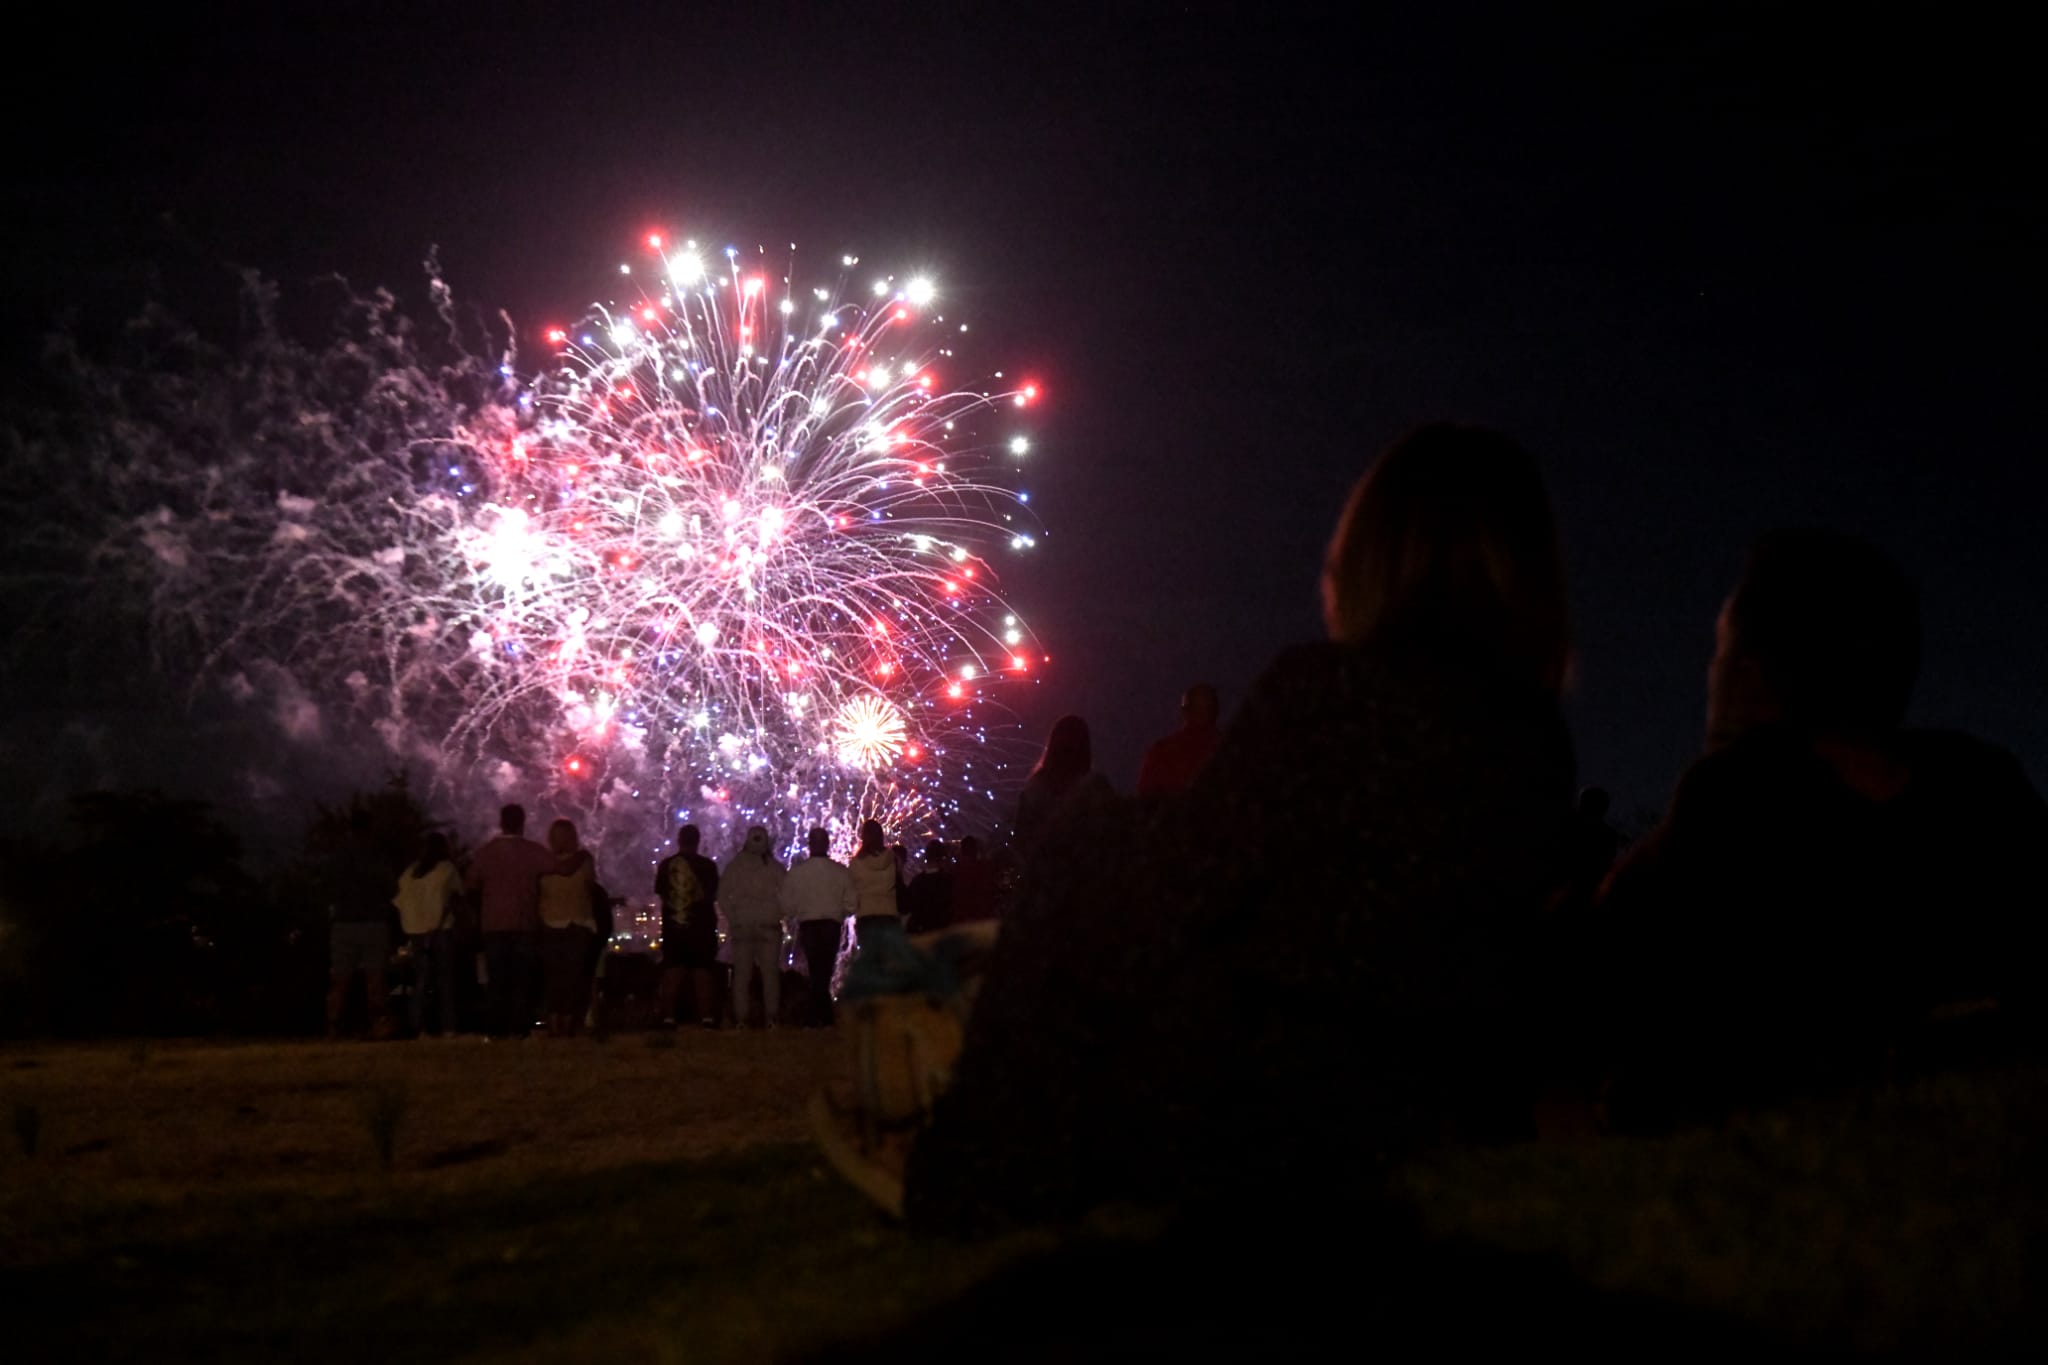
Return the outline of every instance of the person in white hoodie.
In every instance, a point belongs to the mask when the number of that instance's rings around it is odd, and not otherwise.
[[[857,897],[849,870],[829,857],[830,837],[826,829],[812,828],[807,839],[809,856],[793,865],[782,884],[779,900],[783,914],[796,925],[796,932],[803,951],[810,988],[805,1011],[805,1027],[831,1027],[834,1021],[831,987],[846,919],[855,912]]]
[[[733,969],[733,998],[736,1027],[746,1028],[749,1015],[753,974],[760,972],[767,1028],[776,1028],[779,1019],[783,937],[782,914],[779,895],[786,873],[774,859],[771,838],[765,826],[750,826],[743,847],[734,855],[720,876],[718,901],[725,914]]]

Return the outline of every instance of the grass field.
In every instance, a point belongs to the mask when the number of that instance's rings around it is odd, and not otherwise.
[[[0,1051],[0,1102],[14,1129],[0,1157],[0,1277],[9,1359],[494,1360],[762,1361],[850,1352],[860,1343],[912,1340],[918,1323],[969,1320],[992,1285],[1017,1284],[1076,1244],[1035,1233],[974,1245],[915,1240],[882,1220],[822,1165],[805,1141],[801,1102],[842,1063],[834,1035],[686,1033],[520,1043],[17,1045]],[[1628,1305],[1668,1309],[1648,1331],[1724,1323],[1762,1342],[1882,1351],[2000,1349],[2043,1343],[2040,1258],[2048,1243],[2041,1075],[2012,1072],[1932,1082],[1669,1138],[1446,1152],[1404,1172],[1399,1185],[1421,1235],[1400,1292],[1486,1305],[1489,1285],[1513,1284],[1589,1321]],[[1062,1306],[1022,1288],[1042,1341]]]

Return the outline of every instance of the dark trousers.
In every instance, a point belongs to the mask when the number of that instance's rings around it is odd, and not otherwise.
[[[811,1027],[830,1027],[834,1021],[831,986],[843,930],[842,920],[801,920],[798,926],[799,942],[804,955],[808,976],[805,1025]]]
[[[579,1024],[587,1011],[593,968],[590,944],[594,937],[592,931],[580,926],[542,930],[542,968],[544,1001],[547,1014],[572,1016]]]
[[[530,1035],[536,1014],[542,936],[537,932],[485,932],[483,936],[488,978],[487,991],[488,1032],[495,1037],[524,1037]]]
[[[457,1026],[455,974],[456,953],[453,932],[444,930],[410,937],[413,955],[414,977],[410,1001],[412,1026],[416,1036],[425,1034],[428,1016],[426,1005],[429,992],[434,996],[441,1034],[454,1035]]]

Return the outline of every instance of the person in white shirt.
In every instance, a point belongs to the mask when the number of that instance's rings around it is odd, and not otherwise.
[[[829,857],[830,839],[826,830],[814,827],[808,834],[809,857],[795,864],[783,880],[778,898],[784,915],[795,923],[810,986],[805,1013],[805,1027],[830,1027],[834,1023],[831,984],[842,941],[844,924],[858,902],[849,870]]]
[[[420,858],[401,873],[393,900],[410,945],[414,976],[410,1000],[410,1021],[415,1037],[424,1036],[426,995],[431,987],[436,999],[441,1036],[456,1033],[454,922],[455,899],[463,892],[463,882],[444,833],[430,832],[424,839]]]

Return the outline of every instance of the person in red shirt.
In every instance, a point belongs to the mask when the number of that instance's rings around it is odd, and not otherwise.
[[[500,832],[475,851],[465,882],[479,897],[481,927],[486,959],[488,1031],[495,1038],[528,1037],[535,1019],[543,924],[540,915],[540,878],[557,870],[555,855],[545,846],[524,837],[525,809],[510,803],[500,810]]]
[[[1217,748],[1219,703],[1216,688],[1204,682],[1190,687],[1181,700],[1182,728],[1150,745],[1143,757],[1135,791],[1139,798],[1161,797],[1186,790]]]

